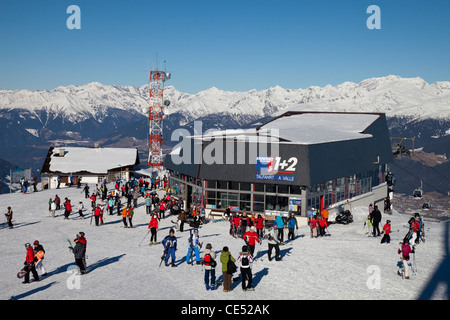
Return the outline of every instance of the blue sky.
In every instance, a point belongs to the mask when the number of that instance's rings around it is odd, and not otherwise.
[[[420,77],[429,82],[450,80],[450,0],[417,1],[381,0],[352,0],[316,1],[286,0],[271,1],[259,0],[146,0],[110,1],[96,0],[52,0],[12,1],[0,0],[0,89],[51,89],[61,85],[80,85],[95,81],[107,84],[140,86],[148,82],[150,69],[154,68],[157,54],[162,67],[165,60],[167,71],[172,72],[172,79],[165,85],[173,85],[180,91],[194,93],[214,86],[220,89],[241,91],[266,89],[277,85],[287,88],[305,88],[313,85],[324,86],[328,84],[336,85],[345,81],[359,82],[367,78],[396,74],[405,77]],[[81,30],[69,30],[65,24],[70,15],[65,12],[70,5],[78,5],[81,10]],[[365,12],[370,5],[378,5],[381,11],[381,30],[369,30],[365,21],[371,16]]]

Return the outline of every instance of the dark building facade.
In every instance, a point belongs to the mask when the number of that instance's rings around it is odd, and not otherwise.
[[[169,172],[172,190],[186,200],[186,205],[224,211],[228,206],[235,210],[272,215],[287,215],[290,211],[305,217],[307,209],[329,207],[344,201],[364,200],[367,204],[382,201],[387,194],[387,188],[383,181],[387,165],[392,159],[390,140],[385,115],[380,113],[288,112],[255,129],[243,130],[226,130],[202,135],[185,137],[165,158],[165,165]]]

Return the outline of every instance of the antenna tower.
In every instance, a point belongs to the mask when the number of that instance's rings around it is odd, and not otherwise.
[[[163,123],[164,107],[165,103],[163,94],[165,81],[170,79],[170,74],[163,71],[153,70],[155,71],[150,71],[150,78],[149,95],[150,99],[149,114],[149,152],[147,165],[153,167],[159,171],[164,169],[162,146],[163,136]]]

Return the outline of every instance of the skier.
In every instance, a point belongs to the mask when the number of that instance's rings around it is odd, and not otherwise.
[[[391,225],[391,221],[390,220],[386,220],[386,221],[385,225],[384,225],[381,233],[384,234],[382,240],[381,239],[381,244],[386,243],[390,243],[390,239]]]
[[[84,217],[84,216],[82,212],[84,208],[84,206],[82,202],[83,201],[79,201],[78,208],[78,212],[80,217]]]
[[[24,264],[27,268],[24,281],[22,283],[26,284],[30,283],[29,280],[29,273],[31,272],[35,281],[39,281],[39,277],[35,267],[35,261],[34,252],[32,247],[30,243],[26,243],[25,245],[26,251],[27,249],[26,259],[24,263]]]
[[[264,233],[264,219],[259,213],[256,219],[256,227],[257,233],[259,238],[262,238]]]
[[[372,228],[371,215],[368,215],[367,219],[365,221],[363,227],[363,231],[366,226],[367,226],[367,230],[366,234],[370,234],[371,228]]]
[[[13,217],[13,211],[9,205],[7,209],[8,210],[5,214],[7,221],[7,222],[9,229],[13,229],[12,219]]]
[[[88,184],[85,184],[85,185],[82,191],[83,192],[85,193],[85,198],[88,199],[89,197],[89,188]]]
[[[409,279],[409,265],[408,263],[410,258],[410,254],[415,252],[414,250],[414,246],[412,249],[409,243],[408,239],[404,239],[403,242],[401,250],[399,248],[398,253],[400,254],[401,252],[402,256],[402,260],[404,271],[404,275],[405,279]]]
[[[243,237],[244,240],[248,246],[248,248],[250,251],[251,255],[255,254],[254,253],[255,247],[256,242],[260,243],[260,238],[259,240],[258,235],[254,226],[252,226],[249,231],[244,234]]]
[[[295,219],[294,213],[291,213],[289,218],[287,222],[289,232],[288,233],[288,240],[290,239],[294,240],[294,229],[295,227],[298,231],[298,224],[296,218]]]
[[[113,215],[114,204],[114,200],[111,196],[110,198],[109,196],[107,206],[109,213],[109,215]]]
[[[55,217],[56,205],[55,201],[52,201],[51,206],[50,204],[51,213],[51,217],[55,218],[53,217]]]
[[[420,219],[416,216],[414,219],[410,219],[412,220],[410,224],[410,237],[409,239],[410,245],[414,245],[415,243],[419,241],[418,234],[419,231],[421,226],[419,220]]]
[[[134,209],[132,205],[128,210],[128,221],[130,226],[128,227],[133,228],[132,221],[134,214]]]
[[[379,222],[380,224],[382,217],[380,210],[379,212],[379,210],[377,205],[375,205],[371,215],[371,222],[373,226],[373,237],[380,236]]]
[[[196,258],[196,264],[200,264],[199,245],[199,240],[198,229],[194,229],[194,230],[193,234],[191,230],[190,235],[188,239],[189,244],[188,251],[186,256],[186,260],[188,264],[193,264],[193,261],[191,261],[191,254],[192,250],[195,254]]]
[[[277,223],[278,222],[274,221],[272,226],[269,230],[268,235],[268,258],[270,262],[272,259],[272,252],[274,248],[275,250],[275,258],[276,262],[281,260],[280,255],[279,242],[275,233],[275,229],[277,229]]]
[[[278,234],[277,236],[279,241],[282,242],[284,241],[284,222],[281,216],[279,214],[276,218],[277,226],[278,230]]]
[[[86,263],[85,259],[86,253],[87,240],[86,240],[84,232],[80,232],[76,235],[76,239],[74,240],[75,244],[75,248],[69,247],[69,249],[71,249],[74,254],[75,260],[75,262],[79,270],[80,275],[81,274],[86,274]]]
[[[319,234],[321,237],[325,235],[325,230],[327,227],[327,223],[325,219],[324,219],[322,215],[320,215],[318,220],[319,222]]]
[[[37,270],[41,270],[42,276],[46,276],[47,274],[43,264],[44,254],[45,256],[45,251],[43,247],[39,242],[38,240],[35,240],[33,244],[34,246],[34,250],[35,260],[37,260],[37,262],[35,264],[35,269]]]
[[[151,210],[152,200],[150,196],[148,195],[146,195],[145,200],[146,210],[146,214],[151,214]]]
[[[240,269],[242,278],[242,290],[245,291],[252,291],[254,290],[252,286],[252,272],[250,263],[254,262],[253,261],[251,253],[248,250],[248,248],[245,244],[242,248],[242,251],[238,257],[236,261],[241,263]]]
[[[216,255],[214,251],[212,251],[212,245],[210,243],[206,244],[206,245],[204,253],[202,254],[202,258],[203,268],[205,272],[204,278],[206,289],[207,290],[214,290],[215,288],[215,282],[216,278],[215,273],[215,268],[217,264],[218,263],[214,260],[216,259]]]
[[[65,200],[66,200],[64,204],[65,208],[64,217],[64,219],[69,219],[69,215],[71,214],[72,208],[70,200],[66,197]]]
[[[122,215],[123,223],[125,228],[128,228],[127,219],[128,211],[126,206],[124,206],[121,211]]]
[[[150,244],[157,244],[157,234],[158,224],[159,218],[156,212],[153,212],[148,228],[151,230]]]
[[[165,237],[162,243],[164,247],[167,252],[165,256],[165,264],[166,266],[170,265],[168,263],[169,257],[171,258],[172,262],[171,266],[176,268],[175,261],[175,252],[177,249],[177,240],[175,236],[174,237],[175,230],[171,229],[170,228],[169,235]]]

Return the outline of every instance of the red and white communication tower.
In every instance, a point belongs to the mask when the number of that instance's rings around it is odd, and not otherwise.
[[[147,165],[151,166],[160,171],[164,168],[162,147],[163,135],[163,124],[164,106],[168,106],[169,102],[164,100],[163,90],[164,92],[164,82],[170,79],[170,74],[163,71],[150,71],[150,83],[149,94],[150,98],[149,119],[149,153]]]

